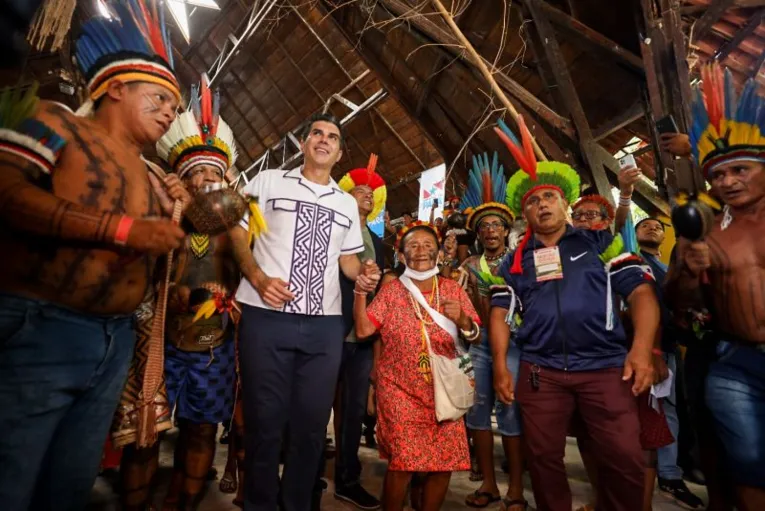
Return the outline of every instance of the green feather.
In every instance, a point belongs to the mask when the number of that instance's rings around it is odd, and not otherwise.
[[[624,243],[621,235],[616,235],[610,245],[598,256],[604,264],[608,263],[616,257],[624,253]]]
[[[25,90],[17,87],[12,89],[7,88],[0,92],[0,128],[4,128],[12,130],[18,130],[22,122],[34,115],[38,101],[37,92],[39,84],[35,83]]]
[[[537,181],[532,181],[527,173],[518,170],[510,177],[506,190],[506,203],[516,216],[522,215],[522,199],[529,190],[540,185],[553,185],[558,187],[562,190],[567,201],[571,204],[578,199],[580,192],[580,178],[577,172],[567,164],[553,161],[542,161],[537,164]]]

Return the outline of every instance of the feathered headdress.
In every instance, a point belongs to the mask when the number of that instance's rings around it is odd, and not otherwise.
[[[396,242],[396,249],[401,250],[403,241],[407,235],[416,230],[427,230],[434,234],[440,246],[442,239],[440,234],[438,228],[428,222],[421,221],[417,220],[412,222],[398,231]]]
[[[33,163],[39,171],[36,181],[43,188],[50,189],[51,184],[50,177],[61,152],[64,148],[66,141],[49,127],[41,122],[33,118],[38,104],[37,83],[24,91],[20,88],[3,90],[0,94],[0,152],[9,153]]]
[[[737,98],[732,76],[729,70],[723,71],[718,62],[701,68],[702,83],[695,87],[692,108],[693,123],[690,132],[690,140],[694,157],[706,177],[717,165],[739,160],[756,161],[765,162],[765,100],[757,94],[758,83],[753,79],[749,79],[744,85],[741,96]]]
[[[473,167],[469,173],[467,188],[460,202],[460,209],[468,213],[467,227],[475,231],[483,218],[489,215],[496,215],[503,219],[508,227],[514,222],[514,215],[505,204],[506,186],[506,180],[503,166],[499,164],[498,155],[495,151],[490,164],[488,154],[473,156]]]
[[[209,88],[206,76],[202,76],[201,89],[196,86],[192,88],[192,97],[188,111],[182,114],[173,122],[168,131],[157,143],[157,151],[159,156],[168,163],[173,172],[182,178],[194,167],[201,164],[211,165],[217,168],[223,176],[234,164],[237,158],[236,146],[232,130],[219,116],[219,92],[213,93]]]
[[[372,220],[376,218],[383,209],[387,200],[387,190],[386,183],[376,171],[376,167],[378,159],[377,154],[371,154],[368,164],[366,168],[357,168],[346,173],[337,185],[345,192],[349,192],[354,188],[358,186],[369,186],[373,191],[373,209],[368,216],[368,220]]]
[[[532,137],[521,115],[518,120],[521,137],[521,143],[518,139],[502,120],[498,120],[498,126],[494,130],[510,151],[521,169],[513,174],[508,182],[506,190],[506,203],[512,212],[517,216],[522,215],[524,205],[530,194],[541,188],[547,188],[557,190],[571,205],[578,199],[580,192],[580,179],[578,173],[566,163],[550,161],[537,162],[531,141]],[[511,273],[522,273],[522,253],[530,238],[531,233],[530,226],[516,249]]]
[[[612,222],[615,218],[615,211],[613,206],[610,201],[601,195],[595,194],[581,196],[572,206],[572,210],[575,211],[584,203],[593,203],[605,209],[607,217]]]
[[[151,1],[149,6],[145,0],[123,0],[109,5],[112,17],[97,16],[87,21],[82,27],[82,32],[76,42],[75,49],[76,60],[88,83],[90,100],[94,102],[104,96],[111,81],[117,78],[123,82],[149,82],[163,86],[172,92],[179,102],[181,98],[180,87],[173,70],[173,62],[169,36],[164,21],[164,9],[158,8],[156,0]]]

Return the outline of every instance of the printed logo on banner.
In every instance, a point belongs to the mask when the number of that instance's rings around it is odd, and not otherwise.
[[[418,215],[418,220],[425,221],[429,221],[432,206],[437,199],[439,204],[436,208],[434,218],[440,218],[443,214],[443,209],[445,198],[445,178],[446,168],[444,163],[438,166],[423,172],[420,177],[420,189]]]

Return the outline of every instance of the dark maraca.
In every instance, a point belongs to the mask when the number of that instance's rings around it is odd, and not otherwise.
[[[673,226],[677,235],[691,241],[697,241],[703,239],[710,231],[714,224],[715,214],[715,210],[719,210],[719,204],[711,197],[704,193],[690,194],[680,193],[676,200],[676,205],[672,211],[672,220]]]

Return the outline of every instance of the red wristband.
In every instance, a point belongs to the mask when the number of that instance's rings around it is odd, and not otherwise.
[[[134,223],[134,219],[128,216],[124,215],[120,218],[114,237],[114,244],[121,246],[125,246],[127,243],[128,237]]]
[[[652,351],[653,355],[658,356],[663,356],[663,352],[659,349],[657,348],[653,348]]]

